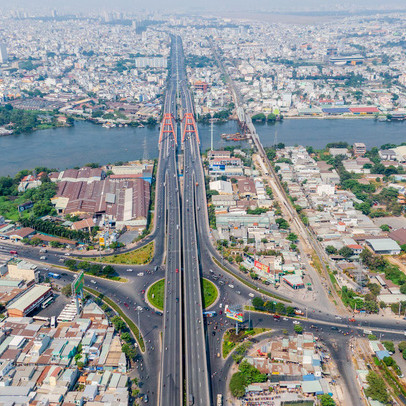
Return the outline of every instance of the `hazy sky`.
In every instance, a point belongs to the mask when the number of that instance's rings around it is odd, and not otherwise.
[[[228,9],[233,11],[244,10],[253,10],[253,3],[256,10],[287,10],[291,11],[298,10],[359,10],[363,8],[373,9],[406,8],[406,0],[292,0],[285,1],[277,0],[255,0],[255,2],[247,0],[145,0],[36,0],[0,0],[0,10],[9,8],[30,10],[34,9],[38,10],[55,9],[66,12],[79,11],[85,11],[107,9],[133,12],[137,10],[146,8],[154,10],[159,9],[168,9],[171,7],[175,10],[183,11],[192,10],[202,10],[213,11],[221,9],[223,11]]]

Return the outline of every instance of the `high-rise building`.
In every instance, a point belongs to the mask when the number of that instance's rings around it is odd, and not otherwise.
[[[8,55],[6,45],[4,43],[0,43],[0,63],[6,63],[8,60]]]

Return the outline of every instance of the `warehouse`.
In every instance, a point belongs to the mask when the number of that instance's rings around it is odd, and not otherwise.
[[[375,252],[373,253],[384,255],[399,255],[401,250],[399,244],[395,241],[389,238],[385,238],[381,239],[372,239],[366,240],[366,244]]]
[[[48,298],[52,295],[52,291],[50,287],[41,285],[35,285],[27,290],[14,301],[7,306],[7,309],[9,317],[23,317],[27,315],[39,306]]]

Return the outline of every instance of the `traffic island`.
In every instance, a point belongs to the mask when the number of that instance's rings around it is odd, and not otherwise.
[[[165,286],[165,278],[162,278],[148,287],[146,294],[146,298],[149,305],[157,310],[162,311],[164,310]],[[210,281],[202,277],[202,286],[203,308],[206,309],[213,305],[217,300],[219,296],[219,292],[217,287]]]
[[[201,278],[202,284],[203,309],[207,309],[213,305],[217,300],[219,296],[219,291],[217,287],[214,283],[209,280],[205,278]]]
[[[159,280],[151,285],[149,287],[146,293],[146,297],[147,301],[151,306],[157,310],[163,311],[164,306],[165,288],[165,278]]]

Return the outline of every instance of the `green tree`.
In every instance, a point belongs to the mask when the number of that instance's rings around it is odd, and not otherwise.
[[[294,233],[289,233],[288,237],[287,235],[287,240],[294,242],[296,242],[298,240],[298,236]]]
[[[324,395],[319,395],[318,397],[321,406],[335,406],[336,404],[336,403],[332,397],[328,394],[322,394]]]
[[[399,343],[398,346],[399,351],[403,353],[406,349],[406,341],[403,341]]]
[[[129,332],[125,332],[121,334],[121,339],[127,342],[128,343],[132,342],[132,337],[130,333]]]
[[[66,285],[62,288],[61,293],[68,297],[70,297],[72,293],[71,284],[68,284]]]
[[[341,256],[347,259],[351,257],[354,253],[352,249],[346,246],[345,246],[338,251]]]
[[[384,341],[381,343],[385,346],[386,350],[392,353],[396,352],[395,351],[395,347],[393,342],[391,341]]]
[[[390,397],[385,384],[384,380],[375,372],[371,370],[368,374],[366,379],[369,386],[365,390],[365,394],[372,399],[379,401],[385,404],[389,403]]]
[[[326,251],[329,255],[333,255],[337,254],[337,249],[333,246],[331,245],[327,245],[325,249]]]
[[[391,231],[390,230],[390,229],[389,225],[385,224],[382,224],[380,227],[382,231],[387,232]]]
[[[126,329],[126,323],[118,316],[116,316],[112,318],[112,322],[114,326],[117,331],[122,331]]]
[[[261,113],[257,113],[259,114],[256,114],[251,117],[253,121],[259,121],[264,122],[266,121],[266,117],[265,114]]]
[[[255,296],[252,300],[252,304],[254,308],[258,310],[262,310],[264,307],[264,300],[262,298]]]
[[[298,334],[301,334],[303,332],[303,328],[300,324],[296,324],[294,327],[294,331]]]
[[[243,374],[244,373],[238,372],[232,375],[229,386],[231,392],[234,397],[239,398],[244,396],[245,394],[245,378]]]
[[[128,359],[132,361],[133,360],[136,358],[137,352],[134,346],[126,343],[122,345],[122,350]]]
[[[286,310],[285,309],[285,305],[283,303],[279,303],[279,301],[275,306],[275,312],[279,314],[284,314]]]

